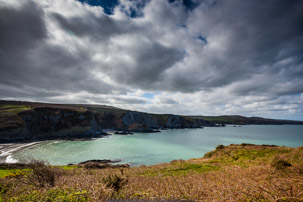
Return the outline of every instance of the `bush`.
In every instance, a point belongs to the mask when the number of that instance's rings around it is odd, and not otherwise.
[[[216,148],[217,150],[225,148],[224,147],[224,145],[218,145]]]
[[[281,160],[281,159],[279,160],[274,160],[271,165],[273,167],[280,170],[282,169],[286,169],[284,168],[289,167],[293,165],[285,160]]]
[[[55,169],[54,169],[48,165],[48,163],[44,161],[34,160],[35,159],[31,160],[31,161],[29,165],[30,171],[27,177],[31,183],[31,184],[36,186],[43,187],[48,186],[48,185],[53,187],[55,184],[55,177],[56,179]]]
[[[104,183],[105,184],[107,188],[112,188],[115,192],[119,192],[123,187],[125,185],[128,183],[128,179],[122,176],[116,175],[107,175],[109,176],[105,177],[102,179],[102,183]]]
[[[16,170],[16,174],[12,176],[20,181],[25,184],[27,184],[39,187],[46,187],[51,186],[52,188],[55,184],[55,180],[59,175],[59,169],[54,168],[48,165],[49,164],[45,161],[32,159],[27,164],[27,166],[28,170],[24,173],[22,172],[21,176]]]

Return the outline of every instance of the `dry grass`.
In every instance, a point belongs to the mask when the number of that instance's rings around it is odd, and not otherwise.
[[[29,198],[32,201],[39,201],[38,198],[48,199],[52,197],[57,199],[53,201],[65,201],[61,198],[68,198],[68,201],[103,201],[116,199],[123,200],[153,200],[151,201],[168,200],[203,201],[303,201],[303,147],[295,148],[243,145],[233,145],[216,150],[210,158],[194,159],[187,161],[174,161],[168,164],[161,164],[148,167],[144,166],[132,168],[124,168],[123,170],[116,168],[86,170],[81,168],[77,169],[61,171],[60,177],[56,180],[54,188],[39,188],[32,186],[27,186],[19,182],[13,178],[5,179],[0,190],[4,201],[25,201],[22,199],[35,194],[40,197]],[[109,176],[117,176],[127,180],[127,184],[116,190],[112,187],[107,185],[104,180]],[[281,169],[277,169],[271,166],[272,161],[276,159],[282,159],[291,163],[292,166]],[[235,154],[238,158],[233,158]]]

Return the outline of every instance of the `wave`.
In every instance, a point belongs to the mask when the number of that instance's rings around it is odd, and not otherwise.
[[[0,156],[5,157],[6,155],[6,159],[5,162],[8,163],[15,163],[19,161],[13,158],[13,152],[14,152],[21,149],[22,148],[27,147],[38,143],[34,142],[34,143],[22,144],[21,146],[15,147],[6,151],[2,151],[2,154],[1,152]]]
[[[15,159],[14,159],[12,155],[11,155],[7,156],[7,157],[5,162],[8,163],[16,163],[19,161]]]

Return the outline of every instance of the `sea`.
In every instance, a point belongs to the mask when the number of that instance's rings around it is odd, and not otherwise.
[[[184,159],[199,158],[209,151],[214,150],[217,145],[223,145],[247,143],[258,144],[264,144],[294,147],[303,146],[303,125],[246,125],[242,126],[228,125],[225,127],[208,127],[196,129],[174,129],[164,130],[158,133],[135,133],[132,135],[110,135],[100,138],[87,141],[44,141],[40,143],[27,146],[15,151],[8,156],[8,161],[21,161],[32,158],[44,160],[48,161],[52,165],[61,165],[74,164],[88,160],[99,159],[104,159],[119,160],[123,163],[131,164],[129,166],[151,165],[168,162],[178,159]]]

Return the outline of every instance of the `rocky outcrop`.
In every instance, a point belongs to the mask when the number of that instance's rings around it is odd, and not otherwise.
[[[150,115],[146,113],[137,112],[133,111],[129,111],[122,116],[122,120],[124,125],[125,126],[120,129],[122,129],[135,132],[153,132],[153,130],[159,128],[160,126],[156,119]]]
[[[205,121],[197,119],[192,119],[188,117],[176,115],[156,115],[144,113],[139,112],[129,111],[122,116],[124,127],[120,128],[128,131],[139,132],[155,132],[155,129],[164,128],[198,128],[206,125],[210,125],[213,126],[213,124],[207,123]]]
[[[167,122],[165,126],[167,128],[197,128],[201,126],[201,124],[199,122],[192,119],[190,119],[186,117],[174,115],[170,115],[167,120]]]
[[[157,121],[150,115],[146,113],[137,112],[135,111],[130,111],[126,113],[125,113],[122,118],[124,124],[126,125],[135,124],[133,123],[145,125],[151,128],[158,128],[160,127]]]

